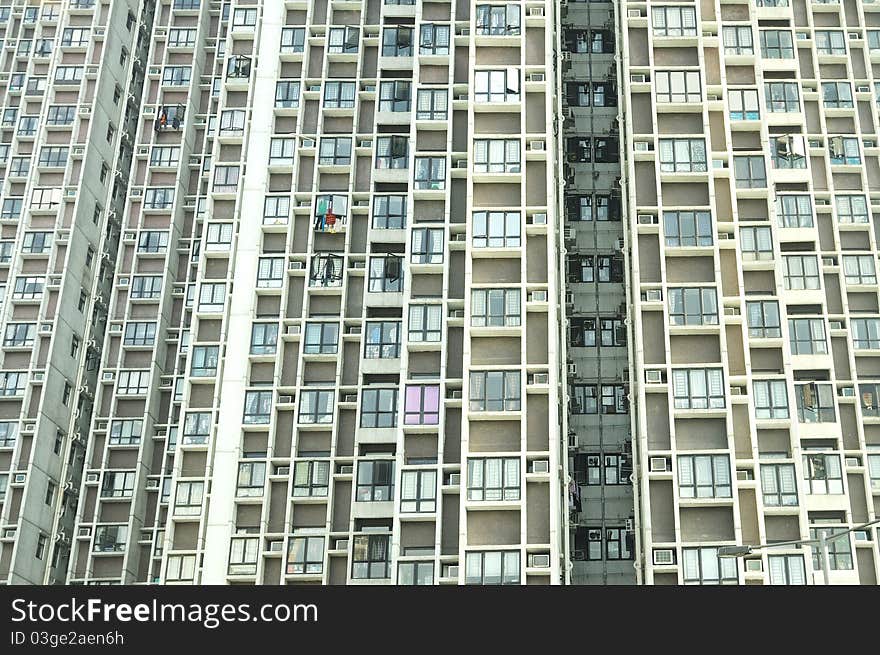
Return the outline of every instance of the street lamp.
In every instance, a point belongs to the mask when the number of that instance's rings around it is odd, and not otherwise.
[[[785,547],[789,546],[818,545],[820,552],[823,576],[823,584],[828,586],[830,569],[828,557],[828,543],[844,537],[855,531],[859,531],[879,523],[880,519],[871,521],[828,536],[824,530],[819,529],[817,539],[811,539],[776,543],[770,544],[723,546],[718,549],[718,556],[725,558],[737,558],[746,556],[756,551],[772,548]]]

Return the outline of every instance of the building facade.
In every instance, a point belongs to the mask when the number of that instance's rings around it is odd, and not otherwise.
[[[880,494],[880,426],[877,401],[880,326],[873,208],[880,203],[877,97],[872,59],[880,58],[880,4],[783,0],[612,2],[353,0],[0,0],[0,321],[0,582],[41,584],[821,584],[819,558],[807,547],[777,548],[738,559],[718,557],[721,546],[802,540],[876,519]],[[876,584],[880,559],[876,527],[831,542],[831,583]]]

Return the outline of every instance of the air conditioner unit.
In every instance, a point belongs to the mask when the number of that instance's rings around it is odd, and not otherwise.
[[[13,484],[23,484],[26,480],[27,474],[25,473],[15,473],[12,480]]]
[[[838,394],[843,397],[855,397],[855,391],[854,387],[842,387],[838,390]]]
[[[88,483],[97,483],[99,479],[99,474],[95,473],[87,473],[85,479],[87,484]]]
[[[288,394],[289,395],[279,395],[279,404],[291,404],[293,401],[293,396]]]
[[[652,472],[667,472],[667,459],[664,457],[651,457],[649,463],[649,470]]]
[[[657,217],[651,214],[638,214],[637,219],[638,224],[645,225],[655,224],[657,221]]]
[[[452,399],[461,399],[462,397],[462,391],[459,389],[454,389],[449,391],[449,397]]]
[[[576,376],[577,374],[577,364],[575,363],[569,363],[567,368],[568,374],[568,375],[572,376]]]
[[[529,567],[534,568],[548,568],[550,565],[550,554],[530,554],[528,558],[528,563]]]
[[[646,83],[646,74],[631,74],[630,79],[631,83]]]
[[[282,551],[283,547],[283,540],[270,540],[268,550],[271,552],[278,552]]]
[[[529,297],[530,302],[547,302],[547,290],[538,290],[530,292]]]
[[[625,530],[629,532],[633,532],[635,528],[635,524],[634,519],[629,518],[625,520]]]
[[[641,17],[641,11],[638,9],[629,9],[627,13],[628,17],[633,18],[637,18]]]
[[[746,481],[754,479],[753,472],[749,470],[741,469],[736,470],[736,479],[740,481]]]
[[[725,307],[724,310],[724,315],[729,316],[735,316],[740,314],[739,308],[737,307]]]
[[[315,146],[315,140],[313,139],[309,139],[305,138],[303,139],[302,140],[302,147],[305,148],[314,148]]]
[[[638,152],[645,152],[649,150],[649,142],[643,141],[634,142],[634,150]]]
[[[531,73],[528,77],[528,81],[533,82],[545,82],[545,77],[544,73]]]
[[[291,335],[300,334],[301,330],[301,326],[299,325],[289,325],[288,324],[286,333]]]
[[[645,370],[645,377],[646,383],[651,384],[658,384],[662,383],[662,375],[663,371],[659,369],[654,369],[650,370]]]
[[[745,559],[745,568],[747,572],[762,572],[763,568],[762,564],[762,560],[758,558],[754,558],[750,559]]]
[[[357,395],[355,394],[346,394],[345,396],[344,394],[343,402],[348,403],[356,403],[357,401]]]
[[[536,460],[531,463],[531,473],[549,473],[550,467],[549,460]]]
[[[651,302],[658,301],[662,301],[662,289],[650,289],[645,291],[645,300]]]
[[[544,7],[529,7],[529,15],[535,17],[544,17]]]
[[[529,150],[534,151],[545,151],[545,140],[531,140],[528,144]]]
[[[149,489],[154,489],[159,487],[159,480],[154,478],[153,478],[146,480],[146,488]]]
[[[111,381],[115,379],[115,372],[109,371],[105,371],[102,375],[102,379],[106,381]]]
[[[844,325],[842,321],[838,320],[831,320],[830,322],[829,320],[829,325],[830,329],[835,330],[843,329]]]
[[[277,466],[275,470],[275,474],[278,475],[289,475],[290,470],[290,466]]]
[[[674,551],[671,549],[655,549],[653,552],[653,564],[661,566],[664,565],[670,565],[674,564]]]
[[[346,332],[348,334],[361,334],[361,326],[359,325],[352,325],[347,327]]]
[[[344,475],[347,474],[352,474],[353,472],[353,465],[341,465],[339,468],[339,473]]]
[[[543,213],[537,213],[532,215],[532,224],[537,225],[547,225],[547,214],[542,212]]]
[[[865,92],[870,92],[870,88],[871,87],[862,85],[863,86],[857,86],[856,91],[864,93]]]
[[[834,258],[828,257],[823,257],[822,260],[822,265],[825,266],[835,266],[836,262]]]
[[[443,577],[450,578],[458,578],[459,574],[459,565],[446,565],[443,572]]]
[[[448,484],[453,486],[460,485],[461,479],[461,473],[453,473],[449,475],[449,480]]]
[[[337,539],[334,543],[334,550],[348,550],[349,539]]]
[[[450,311],[449,315],[451,319],[452,318],[464,318],[464,310],[462,309],[457,309]]]
[[[4,530],[3,534],[3,538],[6,539],[12,539],[15,537],[16,533],[16,528],[9,528]]]
[[[301,261],[290,261],[288,266],[289,270],[301,270],[305,268],[305,263]]]
[[[86,537],[91,536],[91,527],[80,527],[78,530],[77,536],[82,537]]]
[[[549,374],[545,373],[536,373],[533,377],[532,384],[549,384]]]

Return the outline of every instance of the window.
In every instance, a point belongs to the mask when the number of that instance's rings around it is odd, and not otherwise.
[[[360,428],[391,428],[397,426],[397,388],[367,388],[362,391],[361,402],[361,413]]]
[[[257,562],[260,541],[259,537],[233,537],[230,541],[230,553],[228,567],[227,571],[229,576],[236,575],[255,575],[257,568]]]
[[[18,433],[18,423],[11,421],[2,421],[0,424],[0,448],[10,448],[14,447]],[[2,494],[5,490],[5,480],[0,483],[0,500],[2,500]]]
[[[880,489],[880,454],[871,454],[867,456],[867,465],[870,480],[871,488],[874,492]],[[2,445],[2,438],[0,438],[0,445]]]
[[[238,497],[256,497],[263,496],[266,473],[266,462],[239,462],[236,495]]]
[[[191,66],[165,66],[163,70],[162,84],[166,86],[188,86],[191,78]]]
[[[218,193],[232,193],[237,191],[241,169],[237,166],[221,166],[217,165],[214,169],[213,185],[212,190]]]
[[[761,51],[762,57],[768,59],[794,59],[794,49],[791,31],[785,30],[760,30]]]
[[[877,279],[875,265],[874,256],[870,255],[843,255],[843,271],[846,285],[869,284],[877,284]]]
[[[244,424],[269,424],[273,400],[271,391],[247,391],[245,394],[245,405],[243,419]],[[303,394],[300,405],[302,413],[302,406],[307,403]]]
[[[626,345],[626,330],[623,319],[617,318],[600,318],[599,321],[600,331],[599,329],[601,347],[618,347]]]
[[[450,33],[450,25],[444,24],[422,23],[420,28],[419,49],[419,54],[424,55],[449,55]]]
[[[860,165],[862,161],[859,146],[859,138],[851,137],[834,136],[829,138],[829,147],[830,163],[833,165]]]
[[[2,205],[2,210],[0,210],[0,219],[5,220],[16,220],[20,218],[22,207],[22,200],[19,198],[5,198]]]
[[[619,454],[608,454],[602,455],[597,453],[585,454],[580,453],[575,455],[575,475],[577,483],[589,486],[614,485],[630,485],[628,470],[631,471],[631,463],[625,455]]]
[[[748,155],[744,156],[734,156],[734,169],[736,184],[736,188],[764,188],[767,186],[765,160],[763,156],[757,155]]]
[[[840,223],[852,223],[865,224],[869,223],[869,212],[866,197],[863,195],[835,195],[835,206],[837,213],[837,218]]]
[[[412,264],[436,264],[443,263],[444,257],[444,234],[445,230],[442,228],[418,228],[412,230],[412,240],[410,260]]]
[[[806,577],[804,559],[802,555],[768,555],[768,562],[771,585],[806,585]]]
[[[168,560],[165,577],[166,581],[192,581],[195,575],[196,555],[169,555]]]
[[[448,89],[419,89],[417,99],[417,105],[416,120],[422,120],[446,121],[448,117]]]
[[[395,80],[380,82],[379,90],[379,111],[402,112],[406,112],[410,111],[411,105],[411,89],[412,85],[410,81]]]
[[[471,325],[475,327],[513,327],[521,325],[521,294],[519,289],[477,289],[471,291]]]
[[[660,159],[660,172],[707,172],[706,152],[705,139],[700,138],[696,139],[659,139]]]
[[[29,276],[18,276],[15,280],[13,295],[13,300],[36,300],[42,298],[45,281],[45,277]]]
[[[597,385],[593,384],[576,384],[569,387],[571,390],[571,410],[572,414],[599,414],[599,395]]]
[[[364,358],[369,359],[399,358],[400,354],[400,321],[368,321],[365,326],[366,332]]]
[[[469,405],[470,411],[521,411],[521,376],[519,371],[481,371],[470,373],[469,384],[470,393],[469,398]]]
[[[393,500],[394,484],[394,460],[360,460],[357,466],[357,479],[356,500],[360,502],[381,502]]]
[[[853,561],[849,535],[836,539],[826,541],[828,554],[828,562],[830,570],[853,570]],[[814,540],[819,538],[820,533],[824,533],[826,539],[845,530],[845,528],[810,527],[810,538]],[[811,545],[812,565],[814,570],[821,570],[823,566],[820,560],[821,556],[819,544]]]
[[[212,377],[216,376],[219,356],[219,346],[195,346],[192,351],[192,358],[191,375],[194,377]]]
[[[625,385],[621,384],[602,384],[600,388],[601,404],[601,413],[608,415],[628,413],[627,389]]]
[[[828,354],[826,339],[824,319],[818,318],[816,319],[789,319],[789,337],[792,354]]]
[[[797,134],[785,134],[774,137],[770,139],[770,148],[771,162],[774,168],[781,169],[807,169],[806,155],[807,156],[805,139],[804,136]]]
[[[296,140],[292,138],[272,138],[270,142],[269,166],[292,166],[294,162],[296,149]]]
[[[776,197],[775,206],[778,222],[781,227],[813,227],[813,212],[810,195],[782,195]]]
[[[797,402],[799,423],[835,423],[835,408],[833,386],[829,384],[806,383],[806,384],[795,384],[795,394]]]
[[[567,257],[567,281],[573,283],[589,283],[595,281],[595,258],[590,255],[576,255]]]
[[[161,295],[162,287],[162,276],[133,276],[131,284],[131,298],[135,300],[140,299],[152,299],[157,298]]]
[[[437,501],[437,471],[417,470],[419,471],[403,471],[401,478],[401,493],[400,512],[405,513],[428,513],[436,511]]]
[[[211,434],[212,424],[212,416],[210,412],[195,412],[187,414],[184,422],[183,433],[183,444],[206,444]]]
[[[286,574],[290,575],[301,574],[310,574],[317,575],[323,573],[324,549],[324,536],[308,536],[306,537],[294,537],[289,540],[288,547]]]
[[[233,225],[230,223],[208,223],[206,231],[206,250],[228,250],[232,240],[233,230]]]
[[[390,577],[390,535],[372,535],[354,535],[352,554],[353,554],[352,573],[352,579],[384,579]]]
[[[445,157],[415,157],[415,163],[414,186],[415,190],[444,190],[446,186],[446,161]]]
[[[125,550],[128,534],[128,527],[125,525],[104,525],[97,526],[95,540],[93,548],[94,552],[121,552]]]
[[[618,162],[619,158],[618,141],[616,137],[569,137],[567,141],[568,153],[568,160],[572,162],[589,163],[589,162],[606,163]]]
[[[658,36],[697,36],[696,12],[694,7],[680,6],[663,6],[652,8],[653,35]]]
[[[413,27],[395,26],[393,27],[385,27],[383,31],[382,46],[381,56],[394,57],[409,57],[413,55],[413,49],[412,45],[413,37]]]
[[[235,55],[228,58],[226,79],[245,79],[250,78],[252,61],[250,57],[243,55]]]
[[[110,434],[109,443],[112,445],[136,445],[140,443],[142,435],[143,425],[143,420],[123,419],[125,420],[113,420],[110,424]]]
[[[155,342],[156,330],[156,322],[130,322],[126,324],[123,344],[127,346],[153,346]]]
[[[373,293],[382,292],[398,292],[402,291],[403,281],[403,274],[400,256],[391,255],[381,257],[370,257],[369,266],[369,274],[368,291]]]
[[[825,107],[836,108],[853,108],[853,103],[852,88],[849,82],[823,82],[821,86],[822,90],[823,103]]]
[[[670,288],[668,292],[670,325],[718,325],[717,293],[715,288]]]
[[[476,139],[474,143],[474,172],[491,173],[520,173],[521,156],[520,151],[520,141],[516,139]]]
[[[335,408],[334,405],[334,391],[330,390],[305,390],[300,392],[299,421],[300,424],[327,424],[332,423]]]
[[[174,511],[174,515],[181,516],[198,516],[201,512],[201,507],[204,495],[204,482],[200,481],[194,481],[190,482],[178,482],[175,496]]]
[[[305,28],[300,28],[286,27],[282,28],[281,39],[281,53],[304,53]]]
[[[238,27],[253,27],[256,25],[257,15],[257,9],[243,8],[237,8],[233,10],[232,24],[233,28]]]
[[[519,70],[515,68],[507,69],[474,71],[474,102],[482,103],[520,102],[520,77]]]
[[[135,475],[135,471],[109,471],[104,473],[101,496],[105,498],[128,498],[132,496],[134,488]]]
[[[725,407],[725,400],[723,374],[720,368],[712,369],[678,369],[673,371],[674,405],[675,409],[719,409]]]
[[[324,85],[324,108],[353,108],[355,105],[355,82],[327,81]]]
[[[172,146],[155,146],[151,149],[150,158],[150,165],[156,167],[174,167],[179,164],[180,148]]]
[[[783,257],[784,279],[785,290],[799,290],[820,289],[820,283],[818,261],[815,255],[791,255]]]
[[[172,207],[174,200],[174,188],[149,188],[145,190],[144,199],[145,209],[167,209]]]
[[[299,105],[301,85],[299,81],[280,80],[276,83],[275,108],[297,108]]]
[[[766,82],[765,87],[766,109],[772,113],[795,113],[800,112],[800,108],[799,85],[794,82]]]
[[[818,54],[833,55],[846,55],[847,53],[844,32],[839,30],[815,30],[813,36]]]
[[[713,242],[711,214],[707,211],[676,211],[663,213],[665,241],[667,247],[688,247],[711,246]]]
[[[854,347],[856,350],[875,349],[880,349],[880,319],[876,318],[852,318],[850,324]]]
[[[600,107],[611,107],[617,105],[617,95],[615,86],[612,82],[590,81],[586,82],[567,82],[566,87],[566,101],[570,106],[579,107],[587,107],[591,106]],[[667,93],[669,88],[669,72],[657,72],[656,76],[665,75]]]
[[[170,28],[168,32],[168,47],[193,47],[195,44],[196,29],[178,28]]]
[[[722,33],[724,48],[725,55],[746,55],[754,53],[752,32],[750,26],[723,26]]]
[[[359,27],[348,26],[337,28],[330,28],[327,44],[327,51],[329,54],[350,53],[357,53],[359,48],[360,32]]]
[[[468,500],[475,501],[519,501],[521,496],[520,458],[516,457],[509,458],[486,458],[468,459]]]
[[[494,35],[511,36],[521,34],[521,10],[518,4],[508,4],[496,5],[482,4],[476,6],[476,35]]]
[[[67,163],[69,148],[56,146],[43,146],[40,150],[38,161],[38,166],[45,167],[64,167]]]
[[[149,387],[150,373],[147,369],[142,371],[121,371],[119,374],[116,387],[117,394],[122,395],[135,395],[146,394]]]
[[[442,320],[443,306],[438,304],[430,305],[410,305],[409,310],[408,337],[409,342],[414,343],[440,342],[442,338]]]
[[[572,52],[577,53],[613,53],[615,44],[614,41],[614,32],[609,29],[592,28],[584,30],[566,30],[565,37],[567,49]]]
[[[344,259],[340,256],[332,253],[319,253],[314,256],[312,260],[309,285],[313,287],[338,287],[342,285]]]
[[[731,120],[758,120],[760,117],[758,94],[757,89],[730,89],[728,97],[728,103],[730,110],[730,116]]]
[[[152,254],[159,253],[163,253],[167,250],[168,242],[168,231],[145,231],[140,233],[138,244],[138,252]]]
[[[569,337],[569,342],[570,346],[579,347],[595,347],[597,344],[597,332],[596,319],[588,318],[573,317],[568,321],[570,322]]]
[[[789,417],[786,380],[755,380],[753,384],[753,390],[756,419],[784,419]]]
[[[678,474],[679,492],[681,498],[731,498],[731,480],[729,459],[728,455],[679,455],[678,460]]]
[[[36,330],[36,324],[32,323],[8,323],[4,335],[3,346],[9,348],[32,347],[34,343]]]
[[[406,196],[390,195],[375,195],[373,201],[372,227],[375,229],[401,229],[405,226],[406,212]]]
[[[404,415],[404,425],[437,425],[439,421],[439,385],[406,385]]]
[[[26,232],[23,239],[22,252],[30,254],[40,254],[45,253],[50,249],[54,233],[50,232]]]
[[[300,461],[295,463],[294,468],[293,497],[324,497],[328,496],[330,473],[330,461]]]
[[[308,323],[306,326],[303,352],[306,354],[333,354],[337,353],[338,345],[339,327],[339,323]],[[273,324],[276,329],[277,336],[277,324]]]
[[[349,166],[351,162],[351,137],[322,137],[320,142],[319,161],[319,165]]]
[[[433,585],[434,581],[434,565],[433,561],[417,562],[407,561],[409,562],[400,562],[398,570],[398,585]]]
[[[683,562],[683,572],[684,584],[714,585],[721,584],[738,584],[737,562],[736,558],[722,558],[718,556],[718,549],[714,547],[706,547],[702,548],[682,548]]]
[[[873,417],[880,416],[880,385],[876,384],[859,384],[859,392],[861,400],[861,406],[863,415]]]
[[[48,539],[47,536],[41,533],[38,537],[35,554],[36,559],[42,560],[45,555],[47,543]]]
[[[743,259],[755,259],[768,260],[773,259],[773,250],[771,232],[770,227],[742,227],[740,230],[740,246]]]
[[[794,506],[798,505],[796,474],[794,464],[761,464],[760,469],[762,493],[764,505],[769,507]]]
[[[839,454],[804,454],[803,459],[803,475],[808,484],[808,494],[834,495],[844,494],[843,477]]]
[[[199,296],[199,311],[205,312],[216,313],[222,312],[225,304],[226,288],[226,283],[202,283]]]
[[[487,551],[485,552],[466,552],[465,569],[465,583],[481,585],[520,584],[521,579],[520,572],[520,551]]]

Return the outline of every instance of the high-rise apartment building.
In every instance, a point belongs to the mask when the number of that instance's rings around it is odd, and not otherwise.
[[[880,191],[878,127],[880,4],[854,1],[756,0],[749,2],[622,2],[623,131],[626,135],[625,206],[632,270],[633,403],[642,579],[647,584],[822,584],[819,549],[797,545],[757,551],[745,560],[719,557],[719,546],[797,541],[862,525],[880,514],[880,430],[877,395],[880,312],[876,271]],[[830,583],[876,584],[879,566],[876,525],[829,542]]]
[[[628,2],[519,0],[0,0],[0,582],[91,584],[821,584],[821,557],[808,546],[775,547],[739,559],[718,556],[723,546],[807,540],[874,520],[880,512],[880,312],[874,207],[880,221],[880,67],[880,3],[777,0]],[[876,526],[829,542],[830,583],[877,584],[880,556]]]

